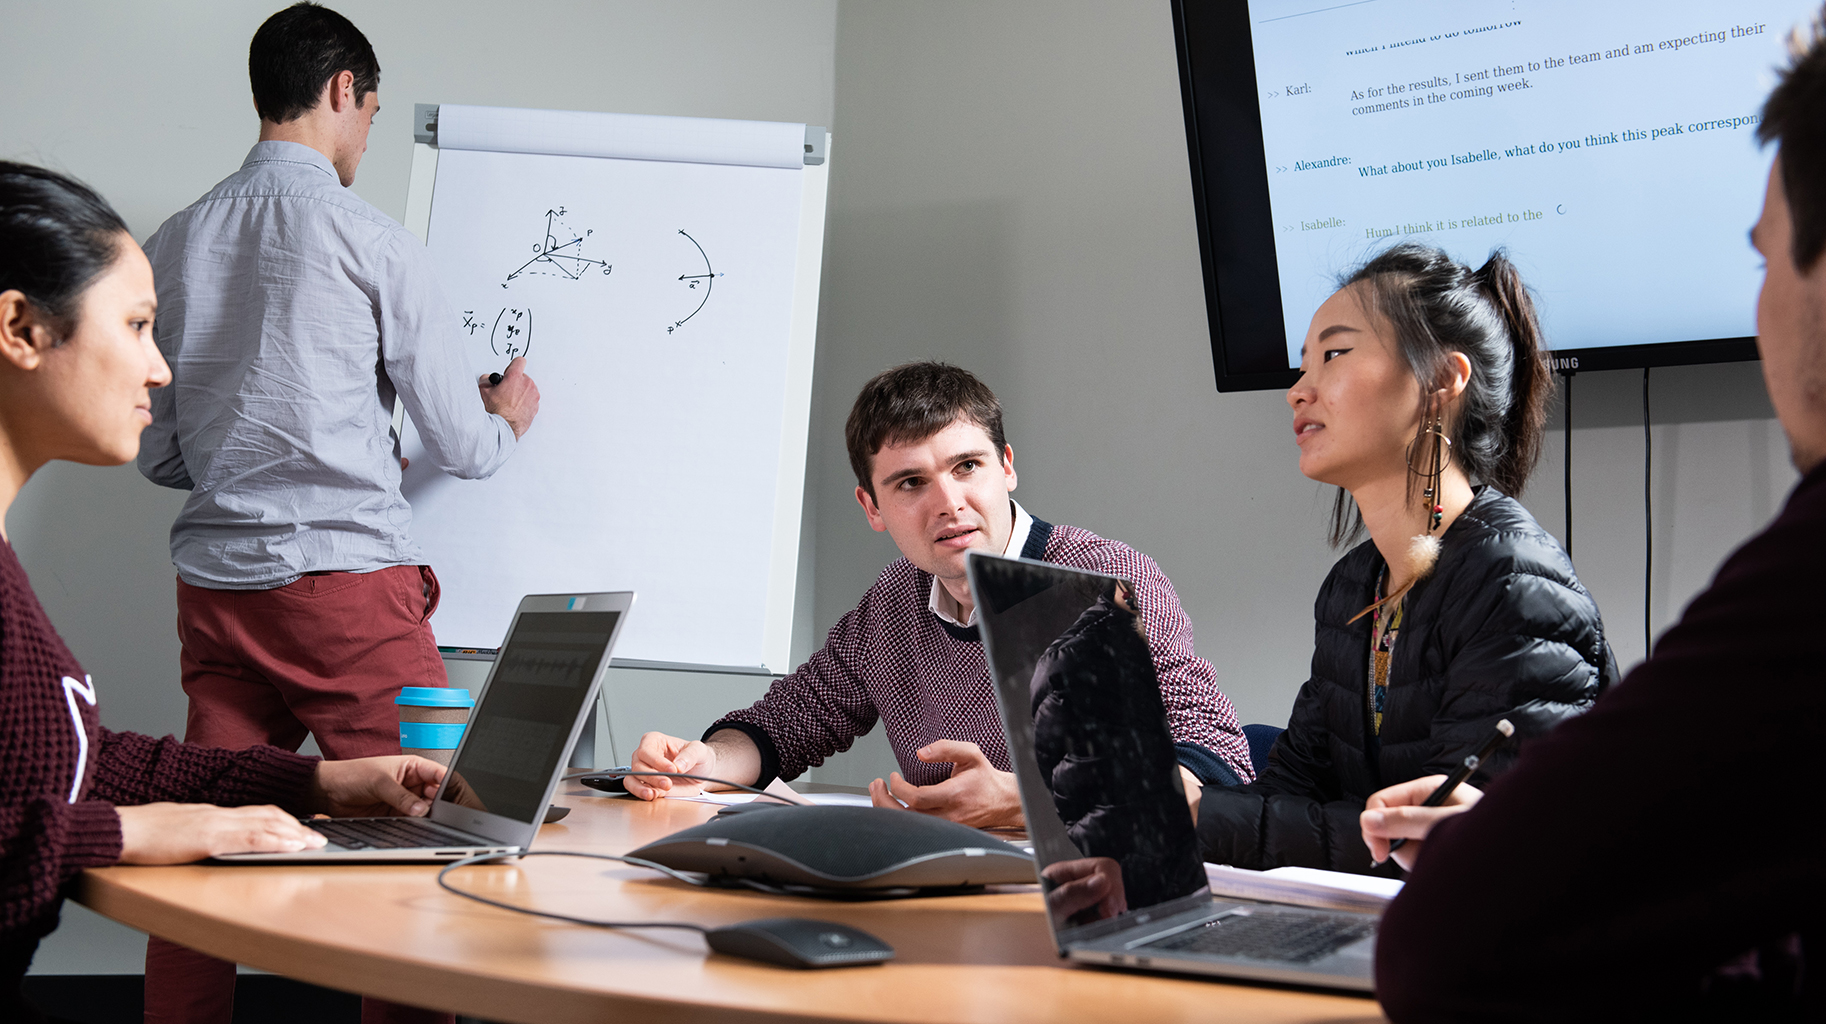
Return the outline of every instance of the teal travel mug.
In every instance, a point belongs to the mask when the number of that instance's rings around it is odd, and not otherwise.
[[[439,687],[404,687],[394,703],[399,707],[400,725],[400,745],[402,753],[419,755],[448,766],[464,732],[474,701],[468,689]]]

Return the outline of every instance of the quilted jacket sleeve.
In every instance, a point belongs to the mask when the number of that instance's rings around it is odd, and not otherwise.
[[[1276,740],[1266,768],[1254,784],[1233,788],[1206,787],[1200,803],[1198,828],[1203,859],[1212,862],[1259,870],[1282,866],[1304,866],[1359,873],[1370,873],[1370,854],[1362,840],[1357,820],[1364,806],[1364,796],[1325,797],[1340,791],[1330,756],[1321,700],[1311,694],[1318,684],[1309,680],[1296,701],[1288,729]]]
[[[1497,721],[1506,718],[1515,726],[1517,741],[1504,746],[1470,780],[1480,786],[1511,766],[1527,742],[1589,708],[1618,675],[1615,659],[1604,637],[1599,612],[1591,596],[1565,575],[1564,556],[1557,548],[1548,551],[1537,538],[1496,535],[1479,542],[1487,550],[1466,552],[1463,564],[1483,571],[1461,573],[1447,581],[1439,606],[1461,611],[1440,617],[1439,640],[1448,664],[1447,681],[1432,721],[1430,749],[1419,775],[1446,774],[1485,742]]]

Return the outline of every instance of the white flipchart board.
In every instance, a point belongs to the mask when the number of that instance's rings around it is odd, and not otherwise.
[[[633,589],[638,600],[616,652],[616,664],[786,672],[795,593],[827,180],[824,129],[797,124],[460,106],[420,106],[406,224],[427,241],[476,374],[498,371],[522,352],[543,396],[539,415],[509,461],[487,481],[460,481],[433,469],[411,424],[400,431],[413,535],[440,576],[444,594],[433,624],[442,645],[497,647],[523,594]]]

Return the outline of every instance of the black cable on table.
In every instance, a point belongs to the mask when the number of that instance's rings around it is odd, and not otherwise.
[[[486,861],[543,856],[579,857],[614,861],[658,871],[695,886],[705,886],[706,882],[658,863],[638,858],[596,853],[565,851],[531,851],[517,854],[489,853],[466,858],[450,863],[439,872],[436,881],[441,888],[461,897],[513,912],[595,927],[615,929],[652,929],[656,928],[689,930],[708,935],[710,928],[686,922],[632,921],[623,922],[599,920],[533,909],[492,899],[456,888],[445,879],[454,870]]]
[[[492,899],[456,888],[447,881],[447,876],[456,869],[488,861],[541,856],[564,856],[608,860],[657,871],[691,885],[703,887],[708,884],[706,880],[645,859],[596,853],[572,851],[532,851],[515,854],[484,854],[453,861],[441,870],[435,879],[440,887],[458,896],[508,911],[594,927],[618,929],[670,928],[708,933],[709,928],[685,922],[625,922],[605,921],[533,909]],[[658,776],[717,784],[777,800],[788,806],[801,806],[779,795],[753,786],[695,774],[638,770],[611,770],[595,774],[622,776]]]

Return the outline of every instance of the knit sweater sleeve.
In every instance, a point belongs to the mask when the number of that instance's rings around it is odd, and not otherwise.
[[[0,935],[43,934],[54,925],[58,891],[83,869],[118,863],[123,848],[118,806],[164,801],[213,803],[225,806],[272,803],[300,810],[318,760],[261,745],[238,752],[100,729],[99,748],[86,798],[73,803],[50,794],[0,808]]]
[[[140,734],[102,729],[91,798],[126,805],[166,801],[234,806],[273,804],[295,811],[303,811],[307,790],[320,759],[290,753],[268,745],[258,745],[239,751],[182,743],[170,737],[156,739]]]
[[[1255,779],[1248,747],[1232,704],[1218,686],[1214,666],[1195,652],[1193,625],[1183,608],[1171,581],[1152,558],[1118,542],[1106,540],[1075,528],[1059,527],[1053,532],[1058,551],[1049,551],[1047,560],[1126,578],[1133,583],[1160,685],[1171,735],[1184,754],[1186,744],[1209,752],[1230,769],[1240,783]],[[1200,778],[1207,783],[1219,780]]]
[[[48,795],[0,807],[0,936],[43,935],[55,925],[58,893],[68,881],[84,869],[117,863],[121,849],[120,821],[112,803],[99,800],[84,800],[74,803]]]
[[[1141,569],[1133,577],[1142,614],[1147,623],[1149,639],[1173,737],[1178,744],[1193,744],[1214,754],[1225,763],[1240,782],[1252,781],[1254,774],[1247,743],[1231,703],[1218,687],[1214,666],[1195,652],[1192,623],[1182,607],[1171,582],[1152,559],[1140,554]]]
[[[777,680],[760,700],[748,708],[728,714],[707,732],[729,724],[739,723],[760,729],[774,744],[780,779],[792,780],[834,754],[848,749],[856,739],[875,726],[880,715],[850,660],[856,652],[867,651],[876,590],[872,590],[857,607],[842,617],[828,633],[826,643],[794,672]]]

